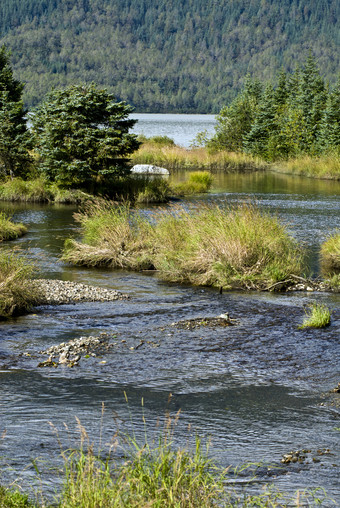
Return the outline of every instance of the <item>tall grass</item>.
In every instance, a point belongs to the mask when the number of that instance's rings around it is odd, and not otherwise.
[[[261,160],[245,154],[233,152],[219,152],[211,153],[205,148],[197,148],[187,149],[177,146],[168,145],[162,146],[146,141],[142,145],[131,157],[133,164],[152,164],[164,167],[170,170],[187,169],[230,172],[243,171],[251,171],[265,169],[268,165]]]
[[[155,268],[162,279],[174,282],[187,282],[197,285],[222,286],[226,288],[237,287],[252,289],[281,289],[291,282],[293,275],[300,275],[304,267],[302,251],[276,218],[259,210],[255,205],[243,205],[236,208],[220,208],[216,206],[202,206],[198,209],[187,210],[181,207],[174,207],[167,211],[160,212],[152,223],[146,220],[144,216],[138,212],[130,213],[129,207],[99,202],[75,216],[83,229],[83,244],[69,239],[65,245],[63,259],[72,263],[91,266],[104,265],[132,269]]]
[[[52,194],[44,180],[38,178],[26,181],[20,178],[13,178],[1,183],[0,186],[0,200],[7,201],[39,202],[49,202],[52,198]]]
[[[339,275],[340,273],[340,231],[337,231],[324,242],[321,247],[321,268],[324,275],[328,276]]]
[[[15,239],[23,235],[27,232],[27,228],[23,224],[19,223],[14,223],[8,218],[4,212],[0,212],[0,242],[6,240],[10,240]]]
[[[33,267],[20,257],[13,254],[9,254],[4,252],[0,252],[0,318],[6,318],[19,313],[29,310],[35,304],[39,302],[39,295],[37,290],[32,288],[30,281],[33,271]]]
[[[282,172],[316,178],[340,180],[340,156],[335,154],[333,155],[325,155],[318,157],[314,156],[304,155],[295,158],[291,158],[286,161],[281,161],[277,164],[273,164],[272,167]]]

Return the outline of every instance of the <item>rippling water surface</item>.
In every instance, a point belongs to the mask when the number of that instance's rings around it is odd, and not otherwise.
[[[292,492],[300,488],[324,487],[340,503],[338,488],[340,465],[339,428],[339,395],[328,392],[339,383],[340,333],[339,294],[307,293],[276,294],[237,292],[226,292],[221,295],[214,289],[164,284],[155,275],[70,267],[60,262],[59,257],[65,237],[79,234],[72,217],[73,208],[64,206],[17,205],[1,204],[2,209],[11,210],[15,218],[28,224],[29,233],[21,239],[1,248],[19,247],[36,262],[40,276],[72,280],[119,290],[130,295],[130,300],[113,302],[39,307],[33,313],[0,324],[0,356],[1,410],[0,433],[6,429],[6,434],[0,443],[3,481],[10,481],[20,475],[24,484],[36,476],[31,460],[37,460],[44,480],[53,488],[59,483],[58,476],[50,469],[58,464],[59,445],[49,421],[56,427],[65,446],[77,440],[75,416],[79,418],[94,440],[98,439],[101,422],[101,403],[106,407],[102,422],[104,441],[109,441],[119,424],[123,429],[134,427],[137,436],[143,436],[142,401],[143,397],[147,431],[151,438],[167,409],[173,414],[181,408],[181,415],[175,434],[176,443],[184,446],[188,441],[188,424],[201,435],[211,437],[211,453],[222,465],[265,462],[259,473],[259,481],[272,481],[280,488]],[[317,252],[321,243],[340,223],[340,184],[274,175],[218,175],[212,193],[199,199],[230,204],[251,199],[278,216],[307,248],[312,271],[318,273]],[[83,358],[79,367],[38,368],[38,351],[80,336],[97,335],[101,332],[109,332],[114,347],[99,357]],[[325,302],[332,310],[332,325],[324,330],[297,330],[304,316],[304,307],[314,300]],[[179,329],[171,324],[180,320],[216,316],[227,311],[238,322],[235,326],[224,328]],[[296,449],[310,449],[306,463],[284,466],[279,462],[283,454]],[[128,394],[129,405],[125,402],[124,391]],[[331,453],[317,453],[328,448]],[[267,472],[270,463],[275,469]]]

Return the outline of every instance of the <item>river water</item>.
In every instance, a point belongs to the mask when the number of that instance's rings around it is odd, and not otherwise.
[[[28,225],[29,231],[26,236],[1,248],[17,247],[36,263],[39,276],[82,282],[121,291],[130,295],[129,301],[38,307],[33,313],[0,323],[0,433],[7,431],[0,442],[1,484],[18,478],[23,486],[38,480],[33,461],[41,471],[41,481],[53,492],[59,485],[60,448],[51,423],[58,431],[62,447],[74,446],[78,439],[76,417],[80,419],[92,440],[97,444],[101,431],[103,447],[110,441],[118,426],[124,431],[134,429],[138,440],[144,437],[143,410],[147,426],[148,439],[153,438],[168,409],[172,415],[182,410],[174,435],[175,444],[191,446],[194,433],[211,440],[210,453],[221,466],[260,463],[253,489],[257,490],[266,481],[291,494],[298,489],[322,487],[340,504],[339,487],[340,458],[339,433],[339,394],[329,393],[339,381],[340,335],[339,294],[312,293],[271,294],[256,292],[225,292],[221,295],[214,289],[167,284],[150,274],[70,267],[59,260],[64,238],[79,233],[73,218],[74,207],[2,203],[1,209],[10,210],[14,217]],[[252,200],[279,217],[308,250],[311,271],[318,273],[317,252],[320,244],[340,223],[340,184],[279,175],[258,173],[254,175],[217,175],[211,193],[196,199],[232,203]],[[115,346],[100,357],[83,358],[79,367],[38,368],[38,351],[80,336],[97,335],[102,332],[112,334]],[[332,325],[323,330],[297,330],[303,319],[305,306],[316,300],[324,303],[332,309]],[[178,329],[171,324],[180,320],[218,316],[226,312],[239,323],[229,328]],[[283,465],[280,461],[283,454],[300,449],[309,450],[303,463]],[[240,483],[251,478],[252,472],[241,473]],[[101,404],[105,403],[105,413],[101,415]]]

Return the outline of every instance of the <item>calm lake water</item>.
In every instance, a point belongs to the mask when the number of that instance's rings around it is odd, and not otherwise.
[[[159,135],[171,137],[179,146],[189,147],[199,132],[206,131],[211,136],[214,132],[214,126],[216,122],[215,115],[207,115],[193,114],[189,115],[183,114],[154,114],[134,113],[130,116],[138,121],[133,130],[137,134],[143,134],[148,137]]]
[[[0,442],[1,482],[7,483],[19,477],[24,486],[36,480],[35,461],[41,472],[41,479],[53,493],[61,481],[56,468],[60,466],[59,444],[50,422],[56,427],[63,447],[78,446],[77,416],[97,445],[102,427],[102,448],[109,442],[118,426],[124,431],[133,429],[141,441],[144,433],[142,397],[149,440],[155,436],[167,410],[173,415],[182,410],[174,437],[176,445],[192,445],[195,432],[211,440],[210,454],[223,466],[258,462],[257,479],[250,488],[256,491],[265,483],[273,483],[277,487],[291,493],[298,489],[324,487],[340,506],[339,485],[340,461],[339,418],[340,396],[329,392],[339,383],[340,326],[340,294],[312,293],[274,294],[242,292],[224,292],[221,296],[215,289],[165,284],[154,275],[139,273],[70,267],[59,260],[65,237],[80,234],[73,218],[74,207],[1,203],[0,209],[10,211],[16,219],[28,224],[29,233],[13,243],[2,244],[1,249],[19,248],[36,263],[40,276],[77,281],[122,291],[132,296],[128,301],[38,307],[33,313],[0,323],[0,434],[6,429],[6,434]],[[257,173],[252,175],[217,175],[211,193],[196,198],[197,204],[208,201],[229,204],[251,200],[280,218],[306,247],[312,272],[318,273],[318,250],[322,241],[340,225],[340,183],[313,180],[274,174]],[[38,368],[39,361],[44,360],[39,351],[68,340],[101,333],[109,333],[114,347],[100,357],[82,358],[79,367]],[[304,317],[304,308],[316,299],[332,309],[332,324],[324,330],[297,330]],[[237,326],[221,329],[201,328],[193,330],[176,329],[171,323],[186,319],[217,316],[225,312],[238,321]],[[280,462],[283,454],[300,449],[310,450],[304,463],[284,465]],[[252,472],[241,474],[240,483],[251,480]],[[124,391],[128,394],[129,405],[125,402]],[[102,402],[107,409],[101,417]],[[182,179],[186,175],[179,173],[174,178]],[[144,346],[134,349],[143,340]]]

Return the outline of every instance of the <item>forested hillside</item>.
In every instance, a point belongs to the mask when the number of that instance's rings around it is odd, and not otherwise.
[[[271,79],[282,66],[289,73],[308,56],[309,50],[313,53],[325,78],[334,84],[339,70],[340,48],[340,34],[339,27],[340,1],[331,0],[198,0],[0,0],[0,44],[5,43],[12,53],[11,58],[16,77],[26,83],[24,98],[28,106],[36,105],[53,86],[92,81],[105,86],[120,99],[128,100],[138,111],[163,112],[217,112],[238,93],[247,73],[264,81]]]

